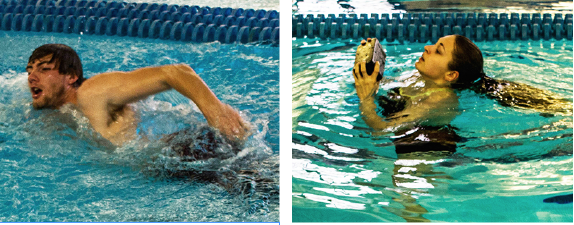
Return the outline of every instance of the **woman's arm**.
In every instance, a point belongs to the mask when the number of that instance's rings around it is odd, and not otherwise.
[[[400,125],[411,125],[414,123],[421,123],[429,125],[444,125],[449,123],[457,115],[458,101],[456,94],[450,91],[445,91],[433,92],[426,98],[415,104],[410,104],[402,111],[393,115],[391,118],[383,118],[376,113],[375,95],[380,83],[376,81],[376,75],[379,69],[379,65],[377,64],[372,74],[367,74],[364,62],[356,64],[353,70],[353,76],[355,79],[355,85],[360,102],[360,107],[361,114],[365,123],[374,129],[381,130],[390,128],[394,128]]]

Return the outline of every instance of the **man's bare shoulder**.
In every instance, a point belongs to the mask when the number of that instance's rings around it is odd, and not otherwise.
[[[103,74],[96,75],[86,80],[77,90],[77,104],[82,113],[88,117],[92,126],[101,133],[106,128],[114,121],[112,114],[124,106],[115,106],[110,104],[110,97],[119,87],[117,80],[111,79],[115,74],[111,73],[105,73]]]
[[[91,95],[99,93],[105,93],[111,89],[109,88],[116,88],[121,84],[121,80],[119,76],[124,72],[107,72],[109,73],[104,73],[96,75],[84,81],[82,85],[78,89],[78,94],[91,94]]]

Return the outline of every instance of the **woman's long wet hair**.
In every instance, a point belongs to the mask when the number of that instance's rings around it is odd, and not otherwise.
[[[528,108],[551,112],[567,112],[571,113],[572,104],[570,100],[559,98],[554,93],[527,85],[505,80],[497,80],[486,75],[483,68],[484,61],[482,53],[478,47],[469,39],[460,35],[455,35],[455,46],[453,52],[453,59],[448,65],[448,70],[459,71],[459,76],[456,82],[452,83],[451,87],[458,90],[470,89],[489,98],[497,100],[501,105]]]
[[[456,82],[452,84],[452,88],[461,89],[469,88],[473,83],[479,79],[484,77],[485,75],[483,68],[484,61],[483,58],[482,53],[480,50],[472,41],[465,37],[460,35],[455,35],[455,44],[453,52],[453,59],[448,65],[448,69],[454,71],[459,71],[459,76]]]

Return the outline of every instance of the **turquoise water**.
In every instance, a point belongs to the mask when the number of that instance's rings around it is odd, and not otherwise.
[[[252,45],[224,45],[216,42],[200,44],[121,37],[91,36],[0,31],[0,49],[3,53],[0,57],[0,136],[0,222],[53,221],[100,222],[163,221],[234,222],[249,221],[268,222],[279,221],[278,181],[279,144],[279,52],[277,47]],[[127,71],[142,67],[179,63],[188,64],[199,74],[221,100],[239,111],[242,117],[253,125],[253,133],[236,156],[225,143],[216,150],[231,157],[183,163],[161,139],[165,135],[185,129],[192,130],[185,137],[195,139],[207,124],[199,109],[189,100],[175,91],[164,92],[133,104],[142,121],[139,125],[140,137],[120,148],[111,147],[93,132],[85,117],[72,107],[64,107],[60,110],[32,110],[25,67],[29,56],[36,47],[48,43],[64,43],[77,50],[83,63],[86,78],[108,71]],[[191,169],[203,174],[214,173],[221,179],[239,177],[236,187],[243,187],[244,182],[254,182],[256,188],[249,188],[248,192],[228,191],[216,182],[204,181],[187,176],[177,177],[173,175]],[[256,171],[248,174],[240,171]]]
[[[533,110],[501,106],[495,101],[470,91],[459,92],[460,114],[450,123],[466,141],[457,143],[456,154],[424,153],[396,154],[391,139],[392,134],[378,134],[366,125],[361,118],[351,72],[358,40],[319,41],[307,39],[293,40],[293,112],[292,116],[293,222],[353,222],[368,221],[393,222],[416,221],[449,222],[572,222],[572,204],[543,203],[544,199],[554,196],[572,194],[572,141],[572,113],[546,117]],[[558,96],[572,101],[573,54],[571,41],[556,41],[502,42],[477,42],[485,57],[485,71],[491,77],[519,82],[554,92]],[[399,79],[381,86],[381,91],[409,84],[408,78],[415,72],[414,64],[422,53],[424,44],[414,43],[406,45],[382,42],[387,58],[384,77]]]

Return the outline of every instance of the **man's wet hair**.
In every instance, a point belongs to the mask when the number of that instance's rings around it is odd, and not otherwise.
[[[49,63],[55,63],[58,70],[60,74],[73,75],[78,77],[77,81],[72,86],[76,88],[82,84],[85,79],[83,76],[83,71],[81,61],[77,53],[70,47],[66,45],[62,44],[45,44],[35,49],[29,59],[28,64],[43,57],[50,55],[53,55]]]

